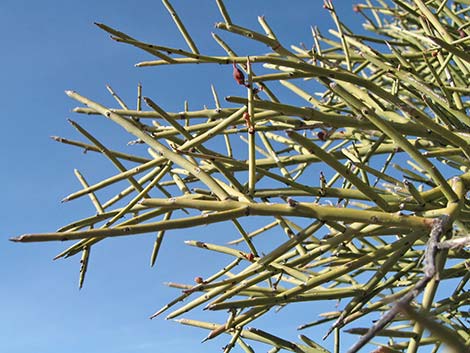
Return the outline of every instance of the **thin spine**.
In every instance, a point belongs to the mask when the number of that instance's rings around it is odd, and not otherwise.
[[[97,198],[95,194],[95,193],[92,192],[88,194],[92,203],[96,209],[98,214],[103,214],[104,210],[101,204]],[[74,172],[77,178],[85,189],[89,187],[89,185],[84,177],[80,172],[78,169],[74,169]]]
[[[123,172],[101,181],[88,187],[68,195],[63,200],[64,202],[72,200],[93,192],[99,190],[119,181],[126,179],[130,176],[138,174],[151,168],[165,163],[167,161],[163,158],[158,158],[160,159],[155,159]],[[110,205],[106,203],[102,205],[104,209],[108,208]],[[131,190],[134,190],[133,185]]]
[[[269,230],[278,225],[278,221],[277,220],[275,221],[270,223],[258,229],[247,234],[247,237],[250,239]],[[231,245],[235,245],[243,241],[244,240],[243,236],[242,238],[237,239],[229,242],[228,244]]]
[[[446,98],[449,103],[452,102],[452,96],[449,92],[449,91],[442,81],[440,77],[437,73],[434,67],[430,61],[424,53],[423,55],[423,59],[425,62],[431,73],[434,80],[441,89]],[[430,82],[432,82],[431,79]]]
[[[147,105],[152,109],[159,113],[162,117],[164,119],[177,131],[186,139],[190,140],[193,137],[186,130],[184,127],[177,123],[175,119],[169,115],[150,98],[148,97],[144,97],[144,100]]]
[[[113,89],[108,83],[106,86],[106,88],[121,107],[121,108],[126,110],[129,109],[127,105],[125,103]]]
[[[80,147],[84,149],[84,153],[91,151],[99,153],[103,153],[100,149],[94,145],[85,143],[83,142],[60,137],[58,136],[50,136],[53,140],[61,143],[70,145]],[[146,163],[150,161],[148,158],[133,155],[113,150],[108,150],[108,152],[113,155],[117,158],[124,159],[132,162],[139,163]]]
[[[277,37],[267,22],[264,16],[258,16],[258,21],[261,26],[265,32],[267,36],[277,41],[278,39]]]
[[[251,62],[249,58],[248,58],[246,63],[248,75],[247,89],[248,93],[248,103],[247,107],[248,117],[248,147],[249,145],[248,154],[248,193],[252,198],[255,192],[256,176],[256,148],[255,129],[253,121],[254,112],[255,108],[254,103],[253,84],[252,77]]]
[[[263,132],[259,131],[257,134],[260,138],[264,146],[267,151],[269,156],[275,160],[278,165],[282,175],[286,178],[292,178],[292,177],[289,172],[279,159],[276,153],[272,147],[269,141]]]
[[[168,0],[162,0],[162,2],[172,17],[178,29],[189,47],[194,54],[199,54],[199,50],[197,48],[195,44],[178,15]]]
[[[108,149],[100,142],[88,132],[77,123],[69,119],[69,123],[75,128],[83,135],[87,138],[100,149],[105,156],[112,162],[121,173],[127,172],[127,170],[123,164],[117,159],[115,157],[113,154],[109,153]],[[126,179],[127,179],[134,189],[138,192],[142,191],[142,187],[133,177],[129,175]]]
[[[207,284],[211,283],[228,272],[234,268],[239,264],[242,259],[241,258],[237,258],[234,260],[215,274],[209,277],[201,284],[195,286],[189,290],[185,291],[182,295],[174,299],[158,310],[149,317],[152,319],[156,317],[186,298],[191,294],[196,291],[200,288],[208,288]]]
[[[164,236],[166,230],[162,230],[157,233],[156,237],[152,251],[150,258],[150,265],[152,268],[155,264]],[[171,211],[166,213],[163,219],[163,221],[168,221],[171,217],[172,213]]]
[[[377,23],[377,27],[381,28],[382,26],[383,28],[383,24],[379,14],[377,10],[373,8],[370,0],[366,0],[367,5],[368,4],[371,11]],[[371,21],[370,21],[371,23],[373,22]]]
[[[240,35],[251,38],[256,41],[263,43],[269,46],[276,52],[282,56],[285,56],[291,60],[302,62],[303,61],[294,54],[288,50],[283,47],[277,40],[270,37],[262,34],[240,26],[234,25],[227,26],[225,23],[216,23],[216,28],[224,30]]]
[[[403,182],[403,184],[407,189],[412,198],[415,200],[418,205],[425,205],[425,200],[424,200],[419,192],[414,185],[410,181],[405,179]]]
[[[342,47],[344,52],[344,56],[346,63],[346,67],[348,71],[352,71],[352,65],[351,60],[349,54],[349,50],[345,37],[343,30],[343,26],[341,22],[340,22],[331,0],[324,0],[325,5],[329,11],[336,26],[338,30],[340,37]]]
[[[132,37],[131,37],[124,33],[114,29],[104,24],[95,22],[95,25],[99,27],[101,29],[116,37],[125,39],[130,40],[136,40]],[[168,63],[174,62],[174,60],[170,57],[157,50],[152,50],[144,48],[142,48],[153,55],[158,57]]]
[[[216,3],[222,16],[224,19],[225,22],[229,27],[232,23],[232,21],[223,1],[224,0],[216,0]]]
[[[258,252],[255,247],[253,243],[248,235],[238,220],[234,220],[232,221],[239,232],[242,236],[243,241],[244,240],[254,257],[259,257]]]
[[[219,98],[217,93],[213,84],[211,84],[211,90],[213,95],[215,106],[217,110],[221,110],[221,107]]]

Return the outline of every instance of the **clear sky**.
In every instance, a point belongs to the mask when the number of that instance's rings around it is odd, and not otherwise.
[[[200,341],[208,332],[179,325],[160,318],[150,321],[147,317],[179,293],[165,287],[162,282],[173,280],[190,283],[196,270],[203,276],[210,274],[210,266],[196,249],[188,249],[182,242],[188,239],[203,240],[207,239],[207,228],[173,232],[167,237],[155,268],[148,267],[154,234],[105,242],[93,249],[85,287],[78,291],[79,257],[53,262],[52,258],[69,244],[54,243],[14,244],[7,241],[9,237],[31,232],[54,231],[62,225],[94,213],[88,199],[63,204],[59,201],[66,195],[80,188],[72,170],[77,167],[91,183],[116,173],[108,160],[92,153],[83,154],[79,149],[51,141],[50,135],[82,139],[67,122],[67,117],[77,120],[109,146],[132,151],[126,144],[130,137],[101,117],[76,115],[70,112],[77,105],[62,92],[71,88],[97,101],[117,107],[104,86],[109,83],[130,106],[135,106],[136,84],[142,81],[144,92],[167,110],[180,111],[186,98],[194,109],[213,105],[210,84],[214,83],[221,97],[235,93],[230,67],[186,66],[154,68],[134,68],[135,62],[150,59],[148,54],[112,41],[107,34],[92,24],[96,21],[107,24],[142,40],[175,47],[187,48],[161,1],[113,1],[1,0],[0,5],[0,95],[2,134],[0,149],[2,164],[1,180],[0,265],[0,351],[12,353],[95,353],[211,351],[217,352],[227,341],[227,336],[201,345]],[[288,1],[225,1],[235,23],[261,31],[255,17],[263,14],[285,45],[304,43],[311,46],[310,25],[316,25],[325,32],[333,25],[320,0]],[[203,53],[224,55],[210,36],[214,23],[222,19],[213,0],[193,1],[173,0],[172,3]],[[243,54],[262,53],[267,49],[261,46],[253,47],[245,41],[221,31],[221,35]],[[289,337],[294,337],[297,319],[287,311],[282,320],[265,319],[264,324],[274,325],[280,332],[289,327]],[[351,11],[352,1],[336,2],[340,14],[349,25],[356,26],[360,19]],[[211,236],[222,244],[237,237],[222,227],[212,227]],[[307,304],[311,314],[307,321],[313,320],[322,309]],[[317,337],[324,333],[305,332],[310,336]]]

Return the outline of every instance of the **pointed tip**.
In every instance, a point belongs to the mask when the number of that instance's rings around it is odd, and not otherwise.
[[[68,197],[66,197],[62,199],[61,202],[62,203],[64,203],[70,201]]]
[[[72,90],[65,90],[65,94],[69,96],[70,96],[75,92]]]
[[[160,309],[150,316],[149,319],[153,319],[160,315],[168,308],[164,307]],[[169,320],[171,320],[167,317],[164,319]]]
[[[14,242],[21,242],[21,240],[22,236],[18,236],[20,237],[15,237],[9,238],[9,241]]]
[[[326,340],[326,339],[333,331],[336,327],[334,325],[332,326],[331,326],[327,332],[322,338],[322,340]]]

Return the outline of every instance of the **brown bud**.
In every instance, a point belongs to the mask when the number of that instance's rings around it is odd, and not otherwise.
[[[317,134],[318,139],[322,140],[320,141],[325,141],[326,139],[326,133],[323,131],[319,131]]]
[[[244,256],[248,261],[252,262],[254,259],[254,254],[252,253],[248,253],[244,254]]]

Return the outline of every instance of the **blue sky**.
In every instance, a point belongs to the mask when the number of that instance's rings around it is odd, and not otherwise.
[[[129,138],[119,128],[97,116],[79,116],[70,112],[77,105],[62,92],[73,89],[104,104],[116,106],[104,86],[109,83],[129,105],[134,106],[137,82],[142,82],[144,93],[170,111],[182,111],[184,99],[188,99],[191,109],[213,104],[210,83],[215,85],[221,97],[236,93],[238,88],[233,85],[230,67],[187,66],[152,68],[134,68],[134,63],[151,58],[146,53],[114,42],[92,22],[102,22],[142,40],[170,46],[186,48],[172,20],[160,1],[83,1],[75,2],[48,0],[39,2],[20,0],[2,0],[0,7],[0,23],[2,51],[0,58],[0,95],[3,135],[0,141],[0,149],[3,165],[0,176],[2,191],[0,235],[1,267],[0,301],[2,315],[0,349],[12,353],[98,352],[117,353],[123,352],[187,351],[198,352],[217,351],[227,342],[226,337],[200,346],[199,341],[206,335],[205,331],[185,327],[159,318],[151,321],[146,318],[178,293],[161,284],[171,280],[191,282],[195,267],[202,276],[209,275],[210,264],[205,263],[200,251],[186,248],[182,242],[187,239],[206,240],[207,230],[176,231],[166,238],[155,268],[149,268],[149,259],[154,235],[104,242],[93,249],[85,287],[78,291],[79,257],[53,262],[52,258],[69,244],[12,244],[6,238],[24,233],[52,231],[73,220],[92,214],[93,210],[87,199],[61,204],[62,197],[80,188],[72,170],[77,167],[89,181],[97,181],[116,172],[107,160],[92,153],[84,154],[78,149],[56,143],[48,137],[54,135],[83,140],[65,120],[70,117],[82,124],[108,145],[126,151]],[[320,1],[244,1],[225,1],[235,23],[260,30],[255,17],[264,15],[285,45],[304,43],[311,46],[310,25],[317,25],[325,32],[333,25]],[[210,37],[214,22],[222,20],[214,1],[191,1],[173,0],[173,4],[203,53],[224,55]],[[226,33],[220,32],[241,54],[262,53],[267,50]],[[288,310],[280,320],[266,319],[265,323],[282,332],[284,328],[292,330],[299,322]],[[351,9],[352,3],[345,1],[346,7],[337,9],[349,25],[356,26],[359,20]],[[215,239],[228,233],[224,227],[213,227],[209,236]],[[311,321],[321,308],[311,307]],[[235,234],[219,243],[236,238]]]

